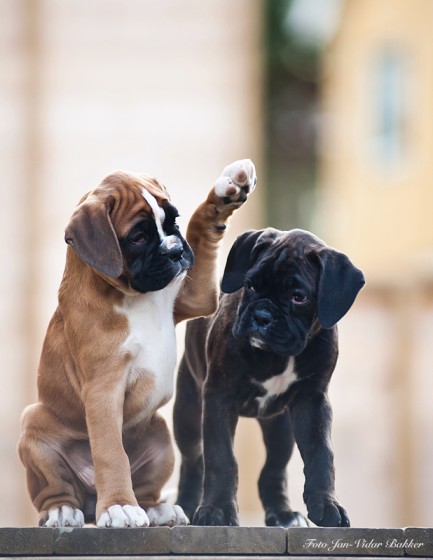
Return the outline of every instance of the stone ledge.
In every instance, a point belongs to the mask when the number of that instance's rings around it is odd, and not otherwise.
[[[52,555],[54,552],[54,530],[47,530],[35,527],[36,528],[0,528],[0,556],[17,555],[21,556],[32,555]]]
[[[409,556],[418,556],[433,557],[433,529],[429,528],[415,528],[409,527],[405,529],[406,549],[406,554]]]
[[[0,528],[0,556],[9,558],[26,557],[39,557],[56,556],[56,560],[63,557],[98,558],[121,557],[125,558],[143,556],[147,560],[169,558],[181,559],[193,555],[205,559],[214,556],[234,556],[238,560],[254,555],[275,560],[291,555],[310,560],[314,558],[335,557],[339,560],[350,557],[369,558],[399,557],[405,556],[433,558],[433,529],[423,528],[392,529],[324,528],[295,528],[291,529],[258,527],[198,527],[190,526],[170,528],[102,529],[93,528],[67,529],[27,528]]]
[[[255,528],[239,527],[203,527],[189,526],[187,527],[176,527],[172,529],[171,551],[176,554],[230,554],[234,555],[245,554],[254,554],[267,555],[284,554],[287,549],[286,529],[280,528],[273,528],[259,527]]]
[[[287,531],[288,539],[288,553],[292,555],[335,556],[403,556],[405,552],[404,541],[404,529],[396,529],[320,528],[294,528]]]
[[[107,529],[86,528],[64,529],[55,529],[54,555],[109,555],[114,556],[160,554],[169,554],[171,550],[171,530],[167,527],[157,527],[159,528]]]
[[[255,558],[258,560],[287,560],[291,556],[283,555],[274,555],[270,556],[262,555],[235,555],[231,556],[221,554],[217,555],[175,555],[145,555],[121,556],[122,560],[137,560],[141,559],[146,560],[210,560],[230,558],[237,560],[251,560]],[[360,560],[384,560],[385,557],[370,557],[339,556],[337,560],[352,560],[356,558]],[[324,560],[325,556],[295,556],[296,560]],[[78,560],[89,558],[88,556],[56,556],[56,560],[71,560],[71,558]],[[92,556],[92,560],[118,560],[120,556]],[[31,556],[29,557],[20,557],[28,560],[46,560],[47,556]],[[2,560],[17,560],[17,556],[6,557],[2,557]],[[330,560],[335,557],[329,556],[327,558]]]

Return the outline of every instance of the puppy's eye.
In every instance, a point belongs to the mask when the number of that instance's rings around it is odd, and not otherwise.
[[[296,305],[301,305],[307,302],[307,296],[301,292],[293,292],[291,295],[291,301]]]
[[[245,285],[245,289],[249,292],[254,293],[256,291],[254,286],[251,280],[246,280]]]
[[[143,234],[144,233],[138,233],[134,235],[129,239],[129,240],[131,244],[138,246],[139,246],[145,243],[146,240]]]

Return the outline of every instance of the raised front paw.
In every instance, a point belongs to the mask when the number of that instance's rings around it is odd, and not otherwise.
[[[148,527],[150,523],[146,513],[140,506],[124,505],[114,505],[101,513],[97,521],[97,527],[104,527],[121,528],[130,527]]]
[[[221,175],[215,183],[215,194],[222,199],[225,204],[235,203],[242,204],[246,200],[248,196],[255,188],[257,180],[255,167],[253,162],[249,158],[236,161],[225,167]]]
[[[228,505],[220,506],[216,505],[200,506],[196,511],[193,520],[193,525],[208,526],[238,526],[239,524],[237,508],[235,504],[226,504]]]
[[[322,498],[320,497],[315,499],[311,499],[306,502],[308,513],[308,517],[315,525],[327,527],[350,527],[350,522],[347,513],[343,507],[339,504],[335,498],[330,497]]]

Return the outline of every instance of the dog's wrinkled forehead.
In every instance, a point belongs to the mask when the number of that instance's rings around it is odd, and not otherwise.
[[[155,179],[147,176],[140,176],[122,172],[117,172],[106,177],[101,184],[93,193],[99,197],[105,198],[109,208],[110,218],[116,233],[119,238],[126,236],[131,227],[139,221],[149,216],[154,220],[159,234],[163,237],[162,227],[165,219],[165,212],[164,208],[169,202],[169,196],[164,186]]]
[[[268,247],[261,263],[261,267],[266,267],[270,262],[273,274],[285,274],[289,273],[300,264],[304,264],[309,261],[308,256],[327,246],[324,242],[309,232],[297,229],[286,232],[284,232],[274,240],[271,246]]]

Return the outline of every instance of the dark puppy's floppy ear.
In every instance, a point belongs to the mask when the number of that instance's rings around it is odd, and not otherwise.
[[[92,197],[91,201],[87,199],[80,204],[74,213],[65,231],[65,240],[74,250],[82,260],[96,270],[111,278],[118,278],[123,270],[123,260],[120,246],[109,215],[109,201],[101,201]]]
[[[243,286],[246,274],[256,260],[258,255],[267,247],[268,247],[281,232],[272,228],[268,228],[264,230],[251,230],[244,233],[237,238],[232,247],[229,253],[226,264],[221,284],[221,290],[225,293],[233,293]]]
[[[346,255],[330,248],[325,248],[318,251],[315,255],[319,262],[321,269],[318,286],[317,295],[317,304],[318,316],[321,326],[327,329],[333,327],[346,313],[352,305],[358,293],[365,283],[364,275],[359,269],[355,267]]]

